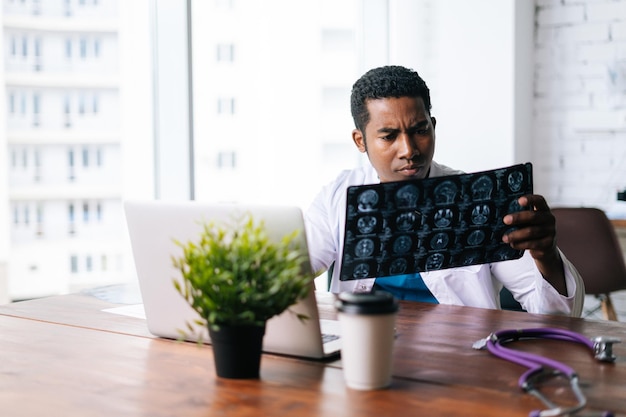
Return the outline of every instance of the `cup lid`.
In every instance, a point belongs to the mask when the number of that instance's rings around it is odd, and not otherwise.
[[[368,293],[361,293],[343,292],[339,294],[335,303],[335,308],[340,312],[350,314],[384,314],[395,313],[399,308],[398,303],[391,293],[384,291],[375,291]]]

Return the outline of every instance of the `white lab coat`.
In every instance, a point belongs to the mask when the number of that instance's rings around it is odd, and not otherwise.
[[[528,312],[546,314],[581,315],[584,297],[584,285],[582,279],[572,264],[560,253],[563,260],[568,297],[561,295],[543,278],[527,250],[520,259],[487,264],[447,269],[420,273],[425,284],[440,303],[496,309],[500,308],[499,292],[504,285]],[[306,233],[313,270],[320,272],[325,271],[334,263],[334,267],[330,291],[334,293],[345,291],[371,292],[375,278],[345,281],[339,281],[341,265],[341,254],[344,242],[346,197],[347,187],[353,185],[374,184],[379,182],[376,171],[370,165],[352,170],[343,171],[336,179],[321,190],[305,214]],[[457,174],[461,172],[432,161],[429,177],[433,177]]]

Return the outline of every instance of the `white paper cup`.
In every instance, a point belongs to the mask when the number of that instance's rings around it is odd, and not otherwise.
[[[357,390],[373,390],[387,387],[391,384],[394,339],[395,339],[395,323],[398,306],[397,302],[391,294],[381,291],[370,293],[341,293],[335,305],[337,309],[341,328],[342,346],[341,356],[345,382],[348,387]]]

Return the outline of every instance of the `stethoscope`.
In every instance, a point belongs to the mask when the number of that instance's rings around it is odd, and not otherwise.
[[[529,413],[529,417],[545,417],[569,415],[582,410],[588,402],[579,385],[578,376],[574,369],[560,362],[534,354],[520,351],[505,347],[504,344],[515,341],[540,338],[570,341],[586,345],[594,354],[597,361],[614,363],[616,359],[612,349],[613,343],[619,343],[621,339],[602,336],[590,339],[576,332],[555,328],[528,328],[503,330],[490,334],[489,336],[474,343],[473,348],[478,349],[486,349],[497,357],[525,366],[528,370],[521,375],[517,384],[526,392],[540,399],[548,408],[544,410],[535,410]],[[568,379],[572,390],[577,400],[577,404],[567,407],[557,405],[540,392],[535,384],[547,376],[564,377]],[[613,417],[613,412],[605,411],[601,417]]]

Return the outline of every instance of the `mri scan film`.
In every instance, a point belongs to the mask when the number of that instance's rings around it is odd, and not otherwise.
[[[451,176],[349,187],[347,192],[346,225],[341,280],[382,277],[516,259],[522,256],[523,251],[514,250],[502,242],[502,236],[512,229],[501,221],[506,214],[526,209],[518,204],[517,199],[521,196],[532,193],[532,165],[528,163],[487,171]]]

